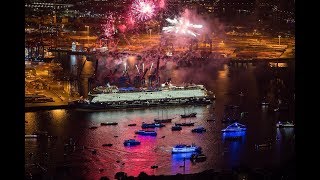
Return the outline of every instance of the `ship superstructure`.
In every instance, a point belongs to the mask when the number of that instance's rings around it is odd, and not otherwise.
[[[118,89],[116,86],[112,86],[104,88],[102,87],[96,88],[91,92],[89,94],[91,104],[92,103],[118,102],[121,101],[147,101],[170,100],[177,100],[183,101],[191,98],[195,100],[209,100],[208,94],[206,90],[203,85],[197,85],[181,87],[173,86],[169,86],[161,88],[154,90],[143,89],[127,88],[126,89],[122,88]]]

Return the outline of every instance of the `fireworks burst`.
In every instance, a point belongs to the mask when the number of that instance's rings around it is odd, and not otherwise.
[[[155,6],[153,2],[146,0],[135,0],[133,4],[132,5],[132,13],[138,20],[143,21],[149,19],[153,16],[154,16]]]
[[[116,29],[115,26],[115,19],[112,14],[108,15],[105,17],[108,19],[107,23],[102,25],[104,33],[105,36],[108,37],[113,36],[111,35],[115,34]]]
[[[191,35],[195,37],[200,34],[198,34],[190,29],[200,29],[204,26],[200,25],[191,24],[188,20],[184,18],[180,18],[179,20],[175,18],[176,19],[172,19],[168,18],[165,20],[167,21],[171,24],[172,24],[171,26],[163,27],[162,31],[163,30],[166,34],[167,33],[173,32],[177,34],[182,34]]]

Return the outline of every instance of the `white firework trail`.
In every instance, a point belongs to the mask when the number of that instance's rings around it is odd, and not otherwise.
[[[166,33],[171,33],[173,32],[177,34],[184,34],[191,35],[195,37],[200,34],[198,34],[191,29],[200,29],[204,26],[203,25],[191,24],[189,20],[184,18],[180,18],[178,19],[174,18],[174,19],[167,18],[166,21],[173,25],[165,27],[164,26],[162,30]]]

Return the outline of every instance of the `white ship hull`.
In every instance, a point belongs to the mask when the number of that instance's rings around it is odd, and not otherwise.
[[[91,103],[117,102],[126,101],[153,101],[161,99],[164,100],[176,100],[187,101],[189,98],[198,99],[208,98],[208,95],[207,95],[205,90],[199,89],[189,89],[187,90],[164,90],[160,91],[140,92],[128,92],[104,93],[91,95],[92,97]]]

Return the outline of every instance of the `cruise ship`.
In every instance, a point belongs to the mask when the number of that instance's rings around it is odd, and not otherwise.
[[[212,92],[207,91],[203,85],[197,85],[177,86],[167,83],[157,88],[152,89],[142,88],[136,88],[132,87],[126,88],[119,88],[116,86],[99,86],[93,89],[88,95],[89,99],[76,102],[79,107],[83,107],[95,109],[123,108],[133,108],[153,106],[170,105],[203,105],[210,104],[215,97],[212,96]]]

